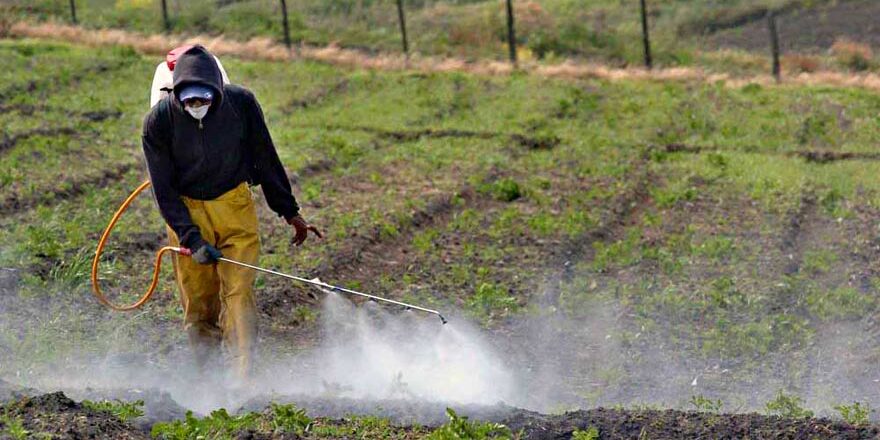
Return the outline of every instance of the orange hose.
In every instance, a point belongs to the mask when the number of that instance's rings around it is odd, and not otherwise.
[[[136,309],[140,307],[147,302],[154,292],[158,284],[160,271],[161,261],[164,254],[170,251],[181,252],[179,247],[165,246],[158,251],[155,258],[153,274],[151,283],[149,287],[139,300],[132,304],[122,306],[111,303],[106,297],[100,288],[98,280],[98,267],[101,255],[111,232],[122,215],[139,194],[151,185],[150,181],[145,181],[132,192],[125,200],[113,216],[103,233],[99,241],[92,264],[91,273],[91,279],[94,294],[100,303],[116,311],[128,311]]]

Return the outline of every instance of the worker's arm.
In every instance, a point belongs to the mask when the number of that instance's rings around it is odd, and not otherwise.
[[[306,240],[309,230],[320,238],[322,234],[316,227],[310,224],[299,215],[299,207],[293,195],[287,175],[280,160],[265,121],[261,107],[253,94],[245,90],[245,110],[248,120],[248,142],[252,149],[252,155],[257,179],[262,187],[270,208],[284,218],[295,230],[294,245],[300,245]]]
[[[252,93],[245,91],[244,96],[244,112],[247,116],[247,144],[251,149],[253,163],[257,177],[270,208],[280,216],[288,221],[299,214],[299,207],[292,191],[287,175],[281,162],[266,124],[261,107]]]
[[[188,210],[177,191],[172,185],[173,171],[168,134],[171,128],[169,124],[162,124],[163,119],[171,117],[167,113],[167,106],[161,102],[147,115],[144,121],[142,139],[142,143],[153,189],[160,211],[167,224],[174,230],[182,246],[198,251],[205,243],[201,236],[199,229],[193,222]]]

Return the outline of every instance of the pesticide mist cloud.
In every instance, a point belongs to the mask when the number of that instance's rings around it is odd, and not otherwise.
[[[323,393],[342,397],[380,399],[415,399],[441,402],[491,404],[511,398],[515,389],[513,377],[499,356],[494,353],[486,338],[479,330],[462,319],[455,319],[443,326],[438,319],[411,312],[394,315],[373,302],[356,308],[348,299],[330,293],[325,300],[322,316],[322,342],[316,350],[292,363],[309,366],[304,370],[289,369],[290,379],[281,386],[271,386],[272,391],[285,393],[298,392]],[[279,373],[277,364],[271,371],[277,379]]]
[[[37,370],[21,370],[21,377],[4,377],[44,391],[62,390],[75,399],[137,397],[137,393],[165,392],[182,407],[204,414],[221,407],[236,410],[251,400],[297,401],[301,398],[360,399],[367,401],[393,400],[435,402],[442,408],[446,405],[512,403],[517,386],[502,357],[495,353],[486,333],[460,317],[453,317],[446,326],[436,317],[415,312],[394,312],[374,303],[356,305],[347,298],[330,293],[326,296],[320,316],[320,341],[316,347],[295,355],[271,355],[289,351],[266,345],[261,348],[257,374],[253,383],[241,384],[221,365],[204,372],[194,366],[181,328],[175,326],[161,330],[150,328],[150,321],[137,319],[145,312],[123,319],[115,314],[107,316],[116,331],[99,337],[107,344],[85,353],[72,350],[57,358],[46,359]],[[154,353],[149,343],[130,340],[147,330],[158,331],[153,337],[176,339],[173,350],[164,354]]]

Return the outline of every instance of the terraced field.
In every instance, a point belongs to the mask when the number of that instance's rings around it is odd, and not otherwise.
[[[250,62],[230,58],[222,60],[233,81],[253,89],[261,104],[305,215],[328,233],[325,239],[294,249],[290,230],[261,203],[263,253],[260,264],[449,311],[453,331],[471,328],[509,372],[515,385],[504,404],[547,412],[618,405],[642,408],[635,412],[582,412],[570,419],[509,412],[490,418],[542,439],[540,425],[563,437],[595,425],[602,438],[634,438],[640,434],[619,426],[654,426],[658,438],[676,431],[676,413],[651,413],[645,406],[721,412],[765,411],[767,402],[794,394],[818,414],[839,417],[833,405],[880,404],[876,347],[880,252],[876,220],[880,207],[877,146],[880,98],[860,89],[641,81],[553,80],[522,74],[494,77],[455,73],[374,72],[310,63]],[[154,387],[183,402],[174,385],[186,352],[169,264],[156,299],[135,314],[112,314],[89,296],[88,270],[97,237],[118,204],[146,175],[139,144],[141,120],[147,110],[149,82],[157,60],[124,47],[102,49],[24,40],[2,40],[0,54],[5,61],[0,92],[0,335],[0,380],[48,391],[58,388],[87,399],[83,386]],[[322,293],[262,275],[258,280],[264,364],[310,352],[345,324],[330,320]],[[101,276],[120,301],[133,300],[145,287],[153,252],[164,243],[162,222],[150,197],[142,197],[122,221],[101,266]],[[855,427],[839,422],[761,418],[750,421],[783,432],[842,432]],[[62,414],[92,411],[57,397],[32,404]],[[301,405],[325,409],[319,416],[341,417],[339,410],[306,398]],[[316,383],[323,394],[345,396],[345,384]],[[33,407],[22,404],[4,413],[28,421]],[[290,367],[319,373],[329,366],[304,363]],[[169,379],[164,385],[145,379],[147,371]],[[728,415],[732,433],[746,422]],[[420,329],[431,317],[411,316]],[[696,415],[698,430],[710,423]]]

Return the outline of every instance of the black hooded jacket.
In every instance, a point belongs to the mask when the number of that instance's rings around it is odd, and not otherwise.
[[[178,57],[173,76],[173,92],[157,103],[144,120],[142,142],[154,193],[164,219],[174,230],[183,246],[196,250],[205,243],[182,200],[181,195],[200,200],[211,200],[247,181],[261,186],[270,208],[285,219],[295,216],[299,210],[284,169],[279,159],[259,105],[253,94],[242,87],[223,84],[221,74],[214,57],[202,46],[196,45]],[[195,83],[210,87],[215,91],[211,107],[201,123],[186,112],[183,105],[176,97],[186,85]]]

